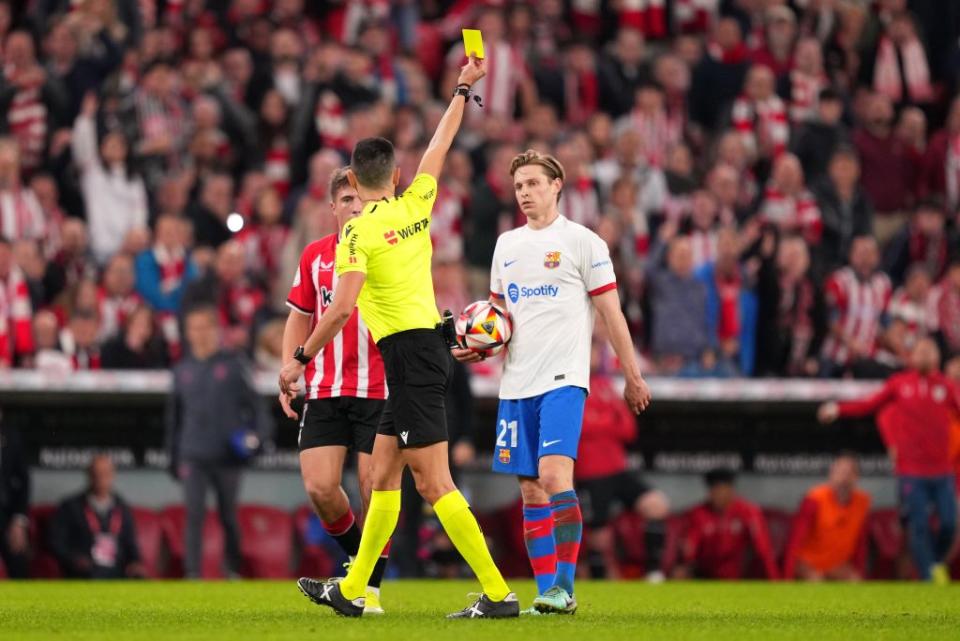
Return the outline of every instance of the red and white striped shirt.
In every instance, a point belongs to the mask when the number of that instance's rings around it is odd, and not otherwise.
[[[387,394],[383,361],[368,329],[355,308],[348,322],[332,341],[323,347],[310,364],[306,366],[304,374],[307,387],[307,399],[346,397],[385,399]],[[334,267],[338,234],[331,234],[307,246],[301,256],[300,264],[286,303],[295,311],[312,316],[311,330],[332,302],[337,281]]]
[[[21,154],[21,166],[24,172],[29,174],[38,168],[42,164],[43,160],[48,130],[48,110],[42,99],[40,85],[28,88],[20,89],[14,94],[7,115],[7,119],[11,136],[17,141]],[[6,77],[10,78],[12,74],[8,73]]]
[[[742,95],[734,101],[732,112],[732,125],[741,135],[748,150],[764,157],[768,151],[775,158],[786,150],[789,137],[789,129],[786,110],[783,100],[775,95],[761,101],[754,101],[746,96]]]
[[[795,196],[785,194],[772,186],[768,186],[760,210],[760,219],[764,222],[772,223],[782,231],[789,232],[798,232],[802,234],[807,242],[813,244],[818,243],[822,235],[823,224],[821,214],[815,199],[809,191],[804,190]]]
[[[845,343],[854,342],[869,346],[868,356],[873,356],[876,351],[877,338],[880,332],[882,319],[890,303],[892,292],[891,282],[885,273],[878,271],[865,280],[860,279],[850,266],[837,270],[828,280],[825,293],[828,306],[833,313],[837,315],[836,321],[841,327],[842,340],[832,334],[824,341],[823,355],[835,364],[848,364],[852,357]]]
[[[637,108],[617,123],[618,129],[629,129],[640,133],[643,144],[643,153],[649,166],[663,167],[668,152],[671,147],[682,141],[684,129],[684,120],[682,114],[678,111],[671,114],[664,108],[652,114],[642,112]]]

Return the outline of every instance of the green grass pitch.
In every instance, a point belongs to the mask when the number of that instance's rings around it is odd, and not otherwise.
[[[383,595],[387,616],[340,620],[326,609],[315,606],[298,593],[293,582],[250,582],[126,582],[108,583],[62,582],[0,583],[0,639],[5,641],[68,640],[96,641],[162,639],[217,641],[271,640],[344,641],[369,638],[376,641],[434,639],[517,641],[696,639],[712,641],[794,639],[809,641],[877,639],[960,639],[960,588],[910,584],[819,585],[740,583],[675,583],[653,586],[642,583],[579,582],[577,594],[581,609],[574,617],[530,617],[506,621],[445,621],[443,614],[467,605],[467,593],[478,588],[475,583],[460,581],[402,581],[385,583]],[[534,589],[531,581],[512,582],[524,606],[529,604]]]

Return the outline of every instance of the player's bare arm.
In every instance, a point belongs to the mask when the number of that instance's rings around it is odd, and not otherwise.
[[[648,387],[642,376],[636,357],[626,321],[621,310],[619,296],[616,290],[612,289],[592,297],[594,307],[598,315],[606,326],[610,342],[621,364],[625,378],[624,398],[633,412],[638,413],[646,409],[652,398]]]
[[[427,173],[435,178],[439,178],[448,151],[460,127],[467,100],[459,95],[455,95],[440,122],[420,162],[417,173]],[[465,85],[471,87],[486,74],[486,61],[471,56],[467,62],[461,69],[458,79],[458,85]]]
[[[286,322],[283,336],[281,357],[284,363],[292,361],[296,348],[303,343],[310,333],[310,324],[312,316],[296,310],[291,309]],[[298,415],[291,407],[292,395],[282,391],[279,395],[279,401],[285,415],[289,418],[294,420],[298,419]]]
[[[347,272],[340,277],[331,305],[321,316],[313,331],[303,345],[304,356],[312,358],[341,331],[348,321],[356,306],[358,297],[366,279],[365,274],[358,272]],[[279,384],[282,393],[291,396],[299,392],[299,379],[303,372],[305,366],[292,358],[281,369]]]

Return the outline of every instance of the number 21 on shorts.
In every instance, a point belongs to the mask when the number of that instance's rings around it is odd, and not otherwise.
[[[507,447],[516,448],[518,444],[518,421],[512,421],[508,422],[504,419],[501,419],[499,423],[499,430],[496,445],[499,447]],[[508,431],[510,434],[510,444],[508,446],[506,441]]]

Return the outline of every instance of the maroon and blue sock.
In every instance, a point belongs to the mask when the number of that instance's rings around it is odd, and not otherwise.
[[[557,558],[555,585],[565,590],[572,595],[583,526],[580,504],[575,491],[571,490],[556,494],[551,497],[551,507],[554,523],[554,535]]]
[[[554,536],[554,520],[550,504],[530,504],[523,507],[523,517],[524,539],[530,562],[537,585],[538,594],[543,594],[554,585],[556,572],[557,558]]]

